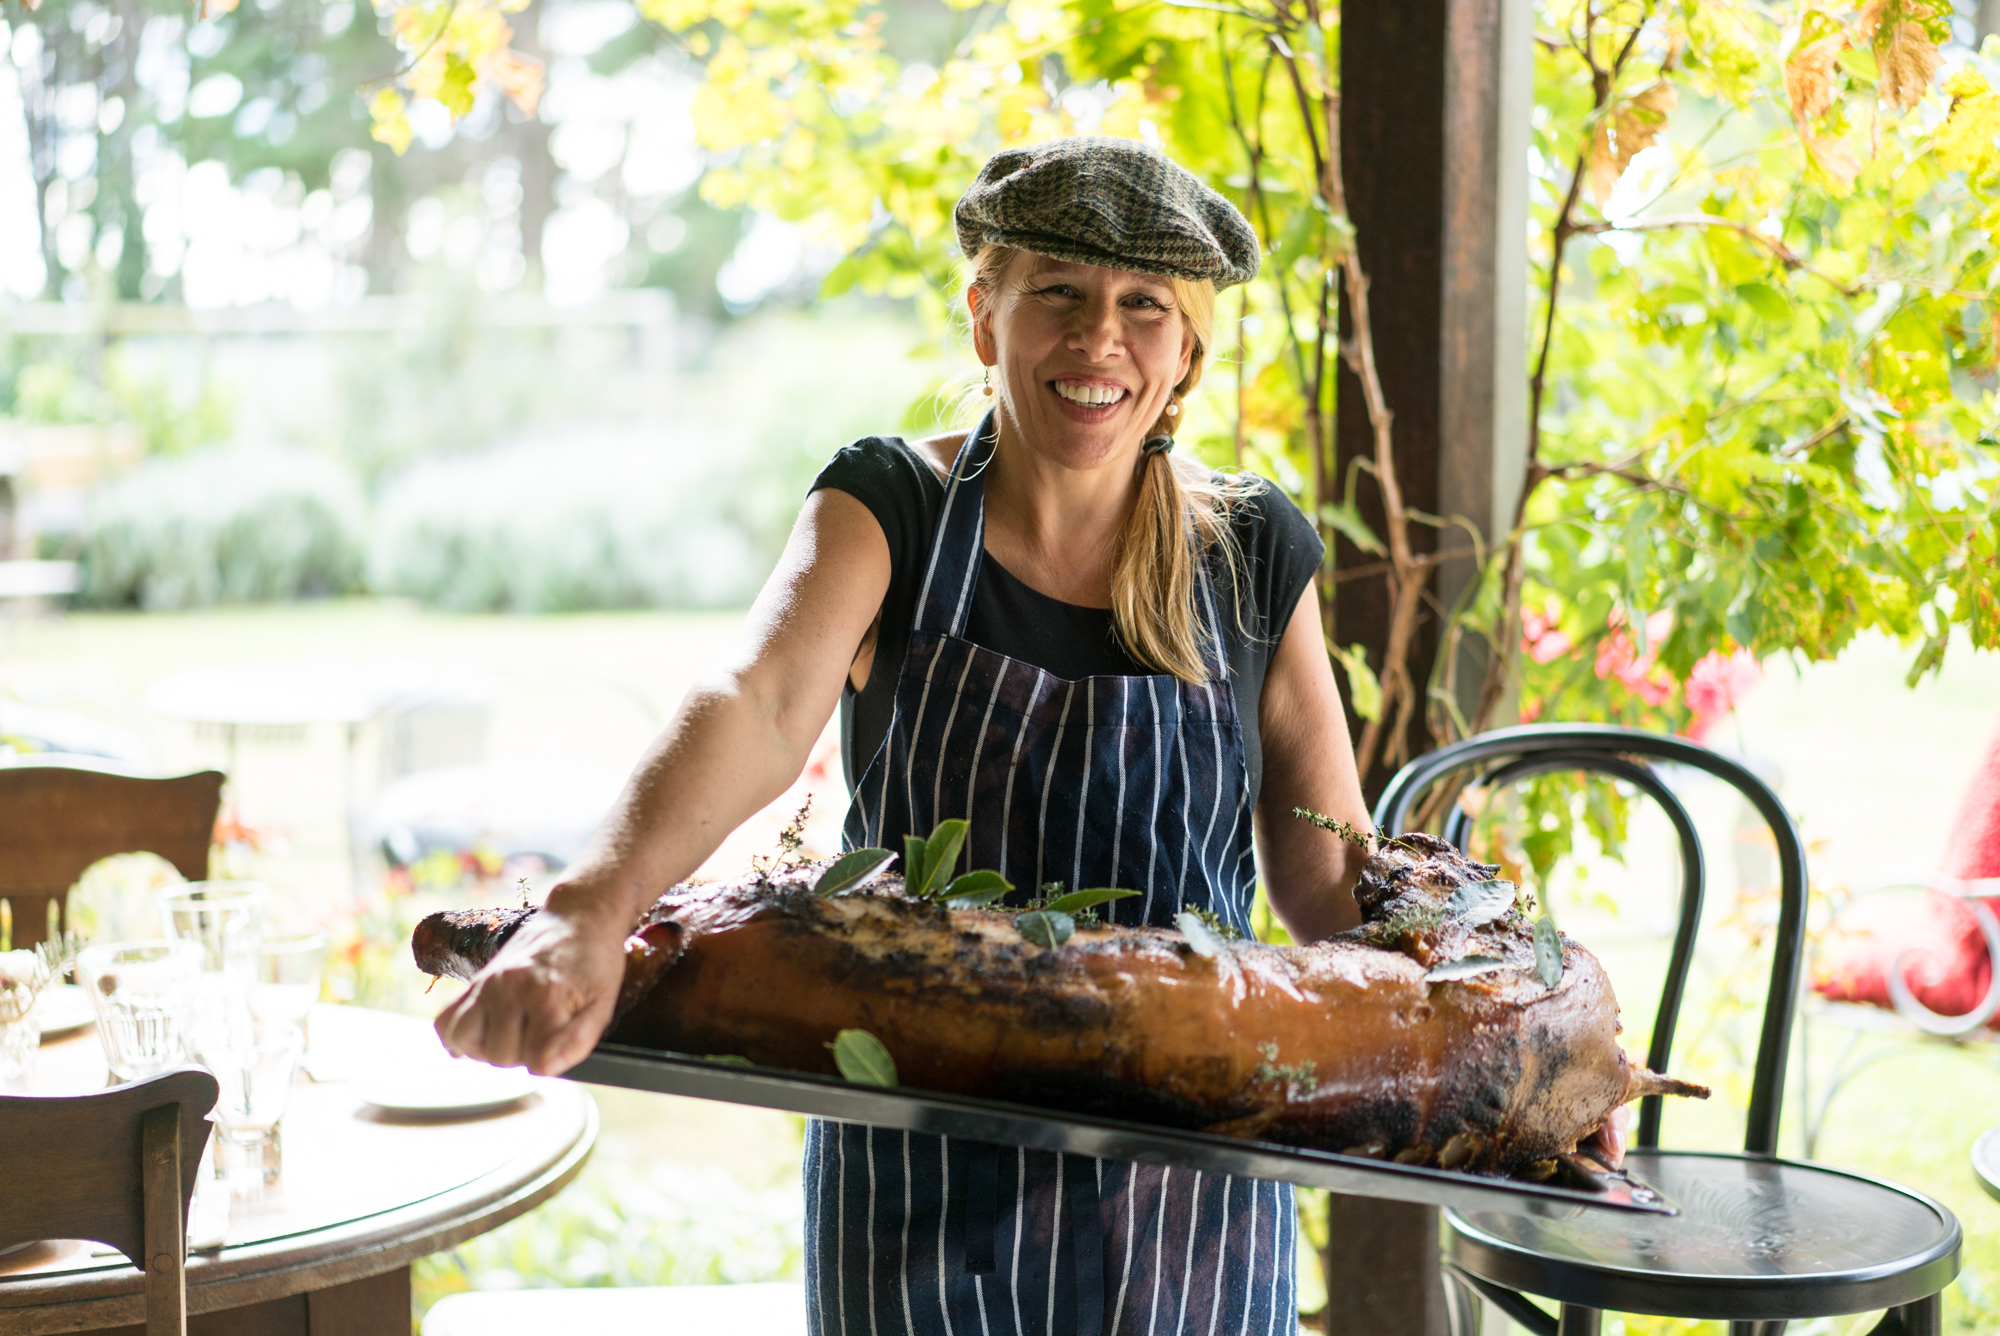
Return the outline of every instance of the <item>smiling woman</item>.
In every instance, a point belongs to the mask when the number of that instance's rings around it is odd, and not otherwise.
[[[1242,575],[1241,555],[1229,522],[1229,505],[1242,488],[1198,465],[1176,466],[1170,454],[1183,399],[1199,384],[1213,340],[1215,287],[1211,280],[1155,275],[1061,261],[995,243],[978,251],[966,292],[981,360],[993,367],[998,360],[992,325],[1003,312],[1010,324],[1012,357],[997,369],[1001,416],[1050,451],[1073,450],[1077,467],[1088,467],[1135,424],[1147,423],[1139,498],[1117,536],[1106,594],[1118,638],[1138,663],[1199,684],[1206,677],[1202,613],[1187,528],[1192,523],[1198,549],[1217,548],[1234,592]],[[1130,351],[1124,366],[1104,366],[1101,359],[1116,346]],[[1066,331],[1078,322],[1093,331],[1072,348]]]
[[[837,701],[851,795],[843,845],[892,848],[949,820],[968,832],[952,869],[996,871],[1017,902],[1067,887],[1133,890],[1101,907],[1107,922],[1166,926],[1195,911],[1244,936],[1260,872],[1275,912],[1297,941],[1315,941],[1354,923],[1357,858],[1288,816],[1302,806],[1368,827],[1310,581],[1324,553],[1310,523],[1271,486],[1174,457],[1172,432],[1211,343],[1215,287],[1245,280],[1260,261],[1254,234],[1233,207],[1159,152],[1123,139],[1065,139],[995,155],[956,209],[974,346],[990,375],[992,406],[974,429],[918,441],[869,436],[840,450],[819,476],[733,659],[690,695],[583,856],[438,1022],[447,1045],[494,1062],[560,1071],[585,1056],[608,1022],[623,974],[622,938],[647,900],[697,867],[728,832],[793,782]],[[1295,1219],[1289,1188],[1160,1166],[1130,1166],[860,1126],[815,1123],[805,1164],[809,1325],[824,1336],[862,1323],[917,1336],[962,1332],[1264,1331],[1293,1326]],[[1195,1047],[1228,1043],[1221,1032],[1188,1035]]]

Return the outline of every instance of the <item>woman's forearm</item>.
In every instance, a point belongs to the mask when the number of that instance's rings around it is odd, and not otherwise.
[[[752,683],[733,673],[721,673],[696,685],[642,759],[577,862],[566,869],[548,899],[557,912],[604,913],[622,922],[634,922],[653,899],[694,872],[736,827],[781,795],[801,773],[818,730],[802,738],[803,729],[786,730]]]

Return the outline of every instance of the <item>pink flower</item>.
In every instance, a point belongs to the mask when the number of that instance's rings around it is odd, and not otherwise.
[[[1659,707],[1672,698],[1676,685],[1672,676],[1656,666],[1658,646],[1672,629],[1672,614],[1665,610],[1647,616],[1645,627],[1649,647],[1645,655],[1640,655],[1633,640],[1623,628],[1623,615],[1615,608],[1608,620],[1614,629],[1600,645],[1594,671],[1600,679],[1614,677],[1649,706]]]
[[[1549,600],[1541,611],[1531,609],[1524,611],[1522,618],[1523,635],[1522,648],[1537,664],[1545,664],[1568,653],[1574,646],[1572,638],[1558,628],[1560,606],[1553,600]]]
[[[1726,657],[1718,651],[1711,651],[1692,668],[1687,681],[1686,698],[1694,716],[1688,728],[1688,736],[1698,741],[1703,740],[1723,716],[1734,710],[1762,680],[1761,666],[1748,650],[1739,648]]]

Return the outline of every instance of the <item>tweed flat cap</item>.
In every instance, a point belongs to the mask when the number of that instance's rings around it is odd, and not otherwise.
[[[1135,141],[1108,137],[1072,137],[1000,152],[988,160],[955,208],[954,219],[961,250],[970,259],[987,245],[1001,245],[1065,261],[1196,280],[1209,279],[1219,288],[1247,281],[1256,273],[1262,256],[1254,230],[1233,204],[1162,153]]]

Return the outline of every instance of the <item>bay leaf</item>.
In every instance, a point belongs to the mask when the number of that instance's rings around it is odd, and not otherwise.
[[[1045,907],[1049,910],[1071,914],[1114,900],[1139,895],[1138,891],[1113,888],[1092,888],[1073,891],[1050,900]]]
[[[1564,967],[1564,953],[1559,933],[1552,917],[1545,913],[1536,923],[1534,933],[1534,947],[1537,973],[1547,987],[1554,989],[1561,983]]]
[[[1048,949],[1061,946],[1073,936],[1075,929],[1074,921],[1067,913],[1043,910],[1025,913],[1018,916],[1015,923],[1023,938],[1033,944]]]
[[[897,856],[890,850],[870,847],[853,850],[837,859],[822,873],[814,887],[815,894],[826,896],[863,885],[882,873]]]
[[[1446,912],[1451,918],[1476,927],[1502,917],[1515,902],[1519,890],[1513,883],[1497,879],[1464,884],[1455,889],[1446,906]]]
[[[1425,976],[1428,982],[1436,982],[1471,978],[1509,967],[1505,961],[1497,957],[1482,955],[1469,955],[1460,959],[1441,963],[1431,968]]]
[[[850,1082],[893,1088],[897,1083],[897,1073],[893,1059],[881,1041],[867,1030],[846,1029],[838,1032],[835,1040],[829,1046],[841,1075]]]

